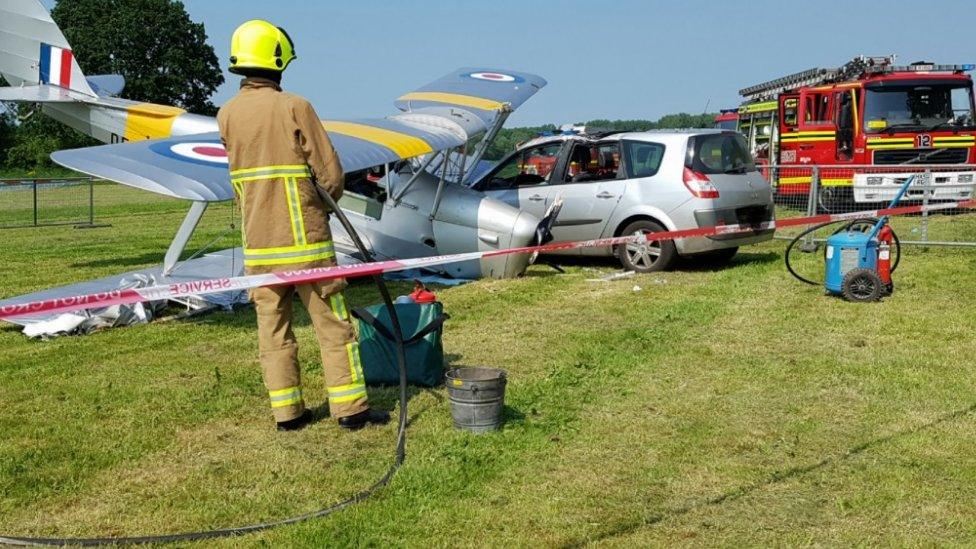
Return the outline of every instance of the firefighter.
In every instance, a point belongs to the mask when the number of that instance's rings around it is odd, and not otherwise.
[[[230,71],[243,77],[239,93],[222,107],[218,115],[219,130],[227,150],[231,178],[242,212],[242,233],[245,273],[252,274],[334,266],[336,262],[326,208],[314,185],[338,200],[343,192],[343,169],[317,114],[307,100],[281,90],[281,74],[296,57],[294,46],[286,32],[266,21],[254,20],[243,23],[232,36]],[[358,345],[341,290],[347,286],[343,278],[316,283],[256,288],[249,293],[257,314],[260,361],[278,431],[298,430],[310,423],[313,414],[304,405],[297,354],[298,348],[292,329],[293,298],[296,294],[310,314],[320,348],[331,414],[342,428],[356,430],[369,424],[387,423],[390,414],[369,408]]]

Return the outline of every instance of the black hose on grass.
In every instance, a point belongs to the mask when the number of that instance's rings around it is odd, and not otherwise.
[[[400,407],[396,449],[394,462],[383,476],[368,488],[342,501],[316,511],[268,522],[228,528],[171,534],[123,537],[87,538],[53,538],[6,536],[0,534],[0,544],[20,546],[88,546],[123,545],[196,541],[242,535],[306,521],[326,516],[366,499],[387,484],[405,460],[405,452],[408,402],[406,358],[402,330],[390,293],[381,275],[374,275],[373,278],[390,313],[395,340],[397,360],[400,374],[399,395]],[[331,196],[316,184],[315,188],[325,204],[333,211],[367,262],[373,262],[373,257],[347,218]]]

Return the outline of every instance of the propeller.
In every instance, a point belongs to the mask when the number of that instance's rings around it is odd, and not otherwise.
[[[560,194],[550,206],[547,210],[543,218],[538,225],[536,229],[535,245],[543,245],[553,241],[552,229],[557,219],[563,205],[563,198]],[[529,264],[534,264],[538,256],[538,252],[534,252],[530,257]]]

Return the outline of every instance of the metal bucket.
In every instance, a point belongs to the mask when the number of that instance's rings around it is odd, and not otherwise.
[[[446,381],[453,420],[455,427],[478,433],[482,433],[498,429],[501,424],[505,387],[507,383],[507,375],[504,370],[492,368],[472,367],[451,369],[446,374]]]

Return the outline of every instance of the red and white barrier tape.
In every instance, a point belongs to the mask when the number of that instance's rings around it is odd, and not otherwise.
[[[252,289],[258,287],[305,283],[340,278],[353,278],[513,254],[556,251],[592,247],[606,247],[643,241],[657,241],[731,234],[815,224],[868,217],[893,216],[960,208],[976,208],[976,199],[960,202],[943,203],[925,206],[906,206],[876,210],[870,210],[840,214],[828,214],[773,221],[752,225],[738,224],[624,236],[586,241],[555,243],[493,251],[483,251],[410,259],[404,259],[333,267],[215,279],[131,289],[123,289],[100,293],[9,305],[0,307],[0,320],[44,313],[64,312],[208,294]]]

